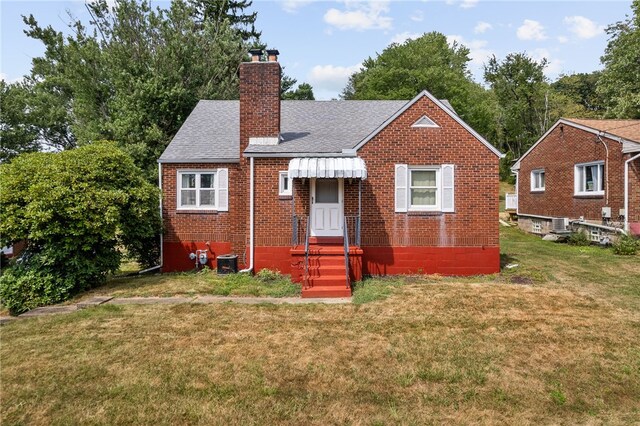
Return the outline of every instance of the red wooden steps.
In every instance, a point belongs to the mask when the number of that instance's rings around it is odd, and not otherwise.
[[[351,288],[347,284],[344,250],[341,238],[318,238],[310,241],[309,253],[308,274],[306,282],[306,289],[303,285],[302,298],[339,297],[351,297]],[[304,253],[304,247],[301,252]]]

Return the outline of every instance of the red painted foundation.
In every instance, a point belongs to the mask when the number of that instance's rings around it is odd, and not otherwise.
[[[498,273],[500,269],[500,247],[363,247],[363,275],[436,274],[458,276],[463,276]]]
[[[217,269],[216,256],[231,253],[231,243],[223,243],[211,242],[208,247],[205,242],[189,242],[173,243],[165,242],[163,245],[163,263],[162,272],[176,272],[187,271],[195,269],[195,261],[189,258],[189,254],[201,249],[208,249],[208,259],[207,266],[212,269]],[[239,268],[241,262],[242,258],[239,258]]]
[[[364,247],[360,249],[353,247],[350,250],[350,274],[352,282],[361,280],[363,275],[374,275],[440,274],[444,275],[463,276],[500,273],[500,247]],[[262,269],[278,270],[284,274],[291,274],[293,282],[301,282],[304,266],[304,249],[293,249],[289,247],[255,247],[254,271],[258,272]],[[183,243],[163,243],[164,257],[163,272],[172,272],[194,270],[195,262],[189,259],[189,253],[208,248],[205,242],[185,242]],[[231,243],[210,243],[208,268],[216,269],[216,255],[231,253]],[[246,267],[242,263],[242,254],[239,256],[239,268]]]

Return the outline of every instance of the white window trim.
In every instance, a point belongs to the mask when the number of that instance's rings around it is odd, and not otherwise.
[[[604,195],[605,193],[604,189],[602,190],[592,191],[579,191],[579,176],[578,168],[585,167],[597,165],[604,165],[604,161],[594,161],[596,162],[580,163],[574,165],[574,196],[593,196]],[[597,187],[601,186],[604,188],[604,171],[601,175],[598,176],[598,181],[595,182],[602,184]],[[586,181],[585,183],[585,189],[586,187]],[[600,174],[598,169],[598,173]],[[586,180],[586,173],[585,178]]]
[[[441,211],[441,195],[442,191],[441,174],[441,166],[409,166],[407,173],[407,203],[408,211],[416,211],[420,212],[427,211]],[[414,171],[436,171],[436,192],[435,197],[437,203],[433,206],[413,206],[411,203],[411,191],[412,187],[411,182],[411,173]]]
[[[197,169],[195,170],[178,170],[176,183],[177,201],[176,210],[193,210],[214,211],[218,210],[219,197],[218,196],[218,169]],[[201,174],[214,174],[214,188],[210,188],[214,191],[215,202],[215,206],[199,206],[200,192],[200,182],[199,175]],[[182,206],[181,201],[182,185],[182,174],[196,174],[196,186],[195,190],[196,194],[196,205]]]
[[[545,175],[545,184],[546,186],[546,174],[544,169],[536,169],[531,171],[530,178],[530,182],[531,192],[544,192],[545,190],[545,186],[539,187],[536,187],[536,181],[535,176],[541,174],[541,173]]]
[[[288,171],[280,171],[279,173],[278,186],[278,192],[279,196],[292,196],[292,181],[293,180],[288,177]],[[289,184],[289,188],[286,190],[284,190],[284,177],[288,178]]]

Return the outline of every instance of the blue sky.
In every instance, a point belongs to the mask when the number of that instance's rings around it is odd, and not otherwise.
[[[281,52],[280,60],[287,74],[297,79],[311,83],[318,100],[338,97],[348,77],[367,57],[374,56],[393,41],[399,42],[429,31],[438,31],[470,48],[472,60],[470,68],[476,80],[482,82],[482,64],[494,53],[499,59],[511,52],[525,52],[537,59],[545,57],[549,60],[547,76],[554,80],[560,73],[587,72],[602,68],[599,61],[608,40],[603,28],[609,24],[624,19],[630,12],[631,1],[485,1],[481,0],[365,1],[344,0],[336,1],[292,0],[276,1],[254,0],[253,9],[258,12],[257,27],[262,30],[263,41]],[[44,50],[41,44],[26,37],[20,15],[33,14],[41,24],[51,24],[57,29],[66,31],[67,11],[87,21],[83,1],[0,1],[1,44],[0,71],[2,78],[12,82],[28,73],[32,58],[41,55]],[[153,1],[154,5],[167,6],[168,2]]]

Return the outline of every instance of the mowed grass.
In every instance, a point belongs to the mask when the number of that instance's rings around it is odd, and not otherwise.
[[[246,305],[104,306],[67,315],[16,321],[1,327],[1,414],[4,424],[364,424],[637,424],[640,420],[640,359],[639,258],[618,257],[601,248],[580,248],[544,242],[509,228],[502,237],[503,261],[520,265],[498,276],[469,278],[418,277],[366,280],[355,289],[365,303],[346,305]]]
[[[106,295],[117,297],[142,297],[157,296],[162,297],[200,295],[242,296],[258,296],[277,297],[298,296],[302,290],[298,284],[292,283],[288,276],[282,275],[275,271],[266,271],[253,277],[248,274],[241,274],[219,275],[208,269],[197,272],[174,273],[120,277],[112,278],[104,285],[80,294],[70,302],[75,303],[95,296]]]

